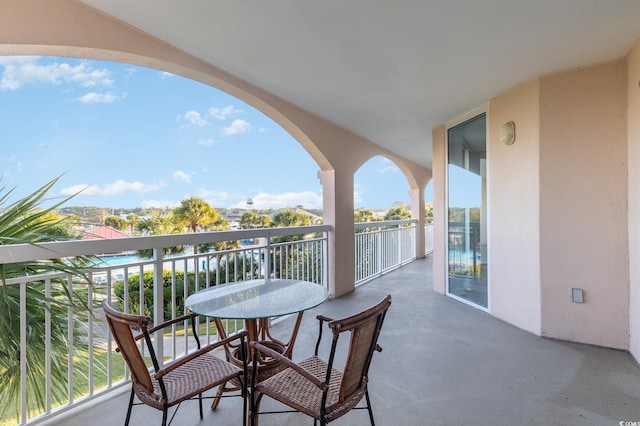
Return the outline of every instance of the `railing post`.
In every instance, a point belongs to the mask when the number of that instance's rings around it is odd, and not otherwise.
[[[45,294],[46,300],[45,305],[46,309],[45,314],[45,389],[45,409],[48,413],[51,409],[52,403],[52,398],[51,391],[52,387],[51,356],[51,309],[51,279],[45,279]]]
[[[27,294],[26,290],[27,282],[20,282],[20,305],[19,309],[20,315],[20,379],[21,423],[25,423],[27,419],[27,357],[26,353],[27,341],[27,319],[26,302]],[[50,354],[46,354],[47,357]]]
[[[265,253],[264,257],[265,261],[265,279],[269,279],[271,276],[271,269],[270,265],[271,257],[271,233],[267,232],[265,248],[264,247]]]
[[[383,267],[383,236],[382,227],[377,227],[378,231],[376,235],[376,251],[377,257],[376,262],[376,266],[374,274],[378,274],[382,273]]]
[[[393,266],[398,266],[402,264],[403,260],[403,243],[404,245],[403,236],[403,229],[401,225],[398,225],[396,233],[398,241],[397,248],[398,261],[396,265]]]
[[[153,248],[153,279],[154,323],[156,325],[162,323],[164,319],[163,268],[163,248]],[[159,330],[154,334],[156,356],[161,369],[163,367],[164,359],[164,344],[163,331]],[[141,299],[145,296],[141,293]],[[185,270],[185,276],[187,274]]]
[[[323,250],[322,259],[322,284],[325,288],[329,289],[328,276],[328,270],[329,266],[328,263],[329,259],[328,248],[328,233],[326,230],[323,234],[322,246]]]

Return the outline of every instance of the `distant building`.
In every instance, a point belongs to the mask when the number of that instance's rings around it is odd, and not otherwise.
[[[124,238],[132,236],[127,233],[108,226],[99,226],[84,233],[82,240],[103,239]]]

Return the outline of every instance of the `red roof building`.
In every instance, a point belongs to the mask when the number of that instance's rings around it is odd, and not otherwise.
[[[126,233],[111,227],[107,226],[100,226],[86,232],[82,238],[82,240],[101,239],[106,239],[121,238],[130,237],[130,235]]]

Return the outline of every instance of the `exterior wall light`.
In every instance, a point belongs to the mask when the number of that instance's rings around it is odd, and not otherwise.
[[[503,124],[500,130],[500,140],[503,144],[508,145],[512,145],[515,140],[515,124],[512,120]]]

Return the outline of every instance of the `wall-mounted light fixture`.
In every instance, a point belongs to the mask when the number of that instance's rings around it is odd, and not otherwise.
[[[515,124],[512,120],[503,124],[500,130],[500,140],[503,144],[508,145],[512,145],[515,140]]]

